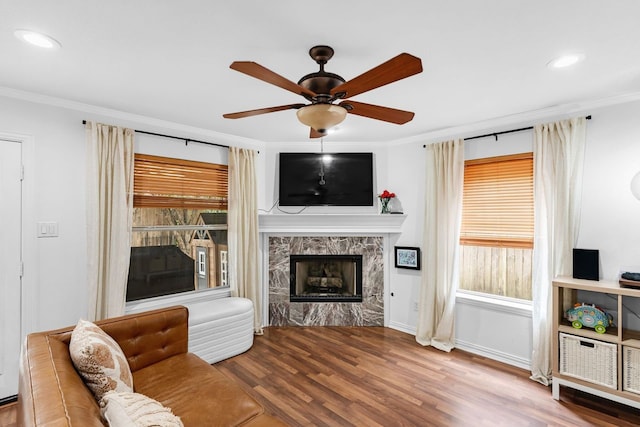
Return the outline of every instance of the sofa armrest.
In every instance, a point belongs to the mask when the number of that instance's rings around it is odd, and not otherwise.
[[[97,427],[103,427],[97,402],[75,370],[70,358],[67,345],[62,342],[43,333],[37,333],[28,335],[22,350],[19,382],[17,424],[21,427],[45,426],[58,427],[76,426]]]

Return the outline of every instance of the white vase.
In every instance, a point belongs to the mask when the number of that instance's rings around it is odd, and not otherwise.
[[[403,210],[402,205],[398,197],[393,197],[395,198],[391,198],[388,205],[388,209],[389,213],[394,214],[402,214]]]

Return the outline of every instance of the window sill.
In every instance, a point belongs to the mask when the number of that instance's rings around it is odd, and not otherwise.
[[[125,307],[125,314],[137,313],[144,311],[167,307],[175,305],[189,305],[190,303],[201,302],[230,297],[231,292],[229,287],[218,289],[210,289],[163,296],[128,302]]]
[[[532,302],[528,301],[523,301],[498,297],[494,297],[472,292],[458,291],[456,294],[456,303],[458,304],[469,305],[487,309],[488,310],[509,313],[526,317],[531,317],[532,309]]]

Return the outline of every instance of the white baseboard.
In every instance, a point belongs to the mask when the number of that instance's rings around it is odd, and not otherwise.
[[[455,344],[455,348],[494,360],[526,370],[530,370],[530,360],[517,356],[481,346],[460,340],[456,340]],[[390,322],[388,326],[389,328],[416,336],[416,331],[415,327],[395,322]]]
[[[390,328],[402,332],[416,336],[416,329],[414,326],[406,325],[401,323],[395,322],[390,322],[388,326]]]
[[[498,351],[471,343],[459,340],[456,340],[455,345],[456,348],[471,353],[504,363],[527,370],[530,370],[531,361],[522,357]]]

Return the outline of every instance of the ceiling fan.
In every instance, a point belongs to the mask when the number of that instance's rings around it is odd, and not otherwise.
[[[311,48],[308,55],[320,66],[320,71],[303,76],[297,84],[254,62],[248,61],[236,61],[231,64],[230,68],[302,96],[311,104],[298,103],[225,114],[224,118],[235,119],[291,109],[296,109],[298,118],[303,124],[310,126],[310,138],[325,137],[328,129],[342,122],[348,113],[397,124],[403,124],[412,120],[415,113],[396,109],[353,101],[349,99],[354,96],[422,72],[422,64],[420,59],[407,53],[403,53],[348,81],[336,74],[324,71],[324,66],[333,57],[334,51],[330,46],[319,45]]]

